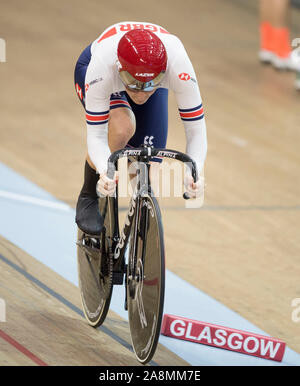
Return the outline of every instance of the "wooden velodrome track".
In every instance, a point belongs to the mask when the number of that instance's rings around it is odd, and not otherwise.
[[[152,1],[130,0],[101,1],[12,0],[1,4],[0,21],[0,37],[7,41],[7,63],[0,63],[1,94],[0,143],[0,161],[60,199],[74,207],[82,184],[84,159],[86,152],[86,136],[84,115],[74,90],[73,81],[74,64],[82,49],[108,26],[119,21],[128,20],[150,21],[161,25],[182,39],[196,70],[206,113],[209,148],[205,171],[207,187],[203,210],[185,210],[181,199],[162,200],[168,269],[238,313],[271,335],[284,340],[289,347],[300,353],[300,324],[292,321],[291,300],[300,297],[300,195],[299,150],[300,94],[293,89],[294,74],[277,72],[258,63],[258,14],[256,1],[189,0],[185,2],[177,0]],[[77,311],[69,308],[15,268],[23,269],[46,286],[53,287],[75,306],[81,308],[77,288],[1,237],[0,254],[10,261],[10,265],[1,260],[0,297],[6,300],[8,320],[0,325],[2,331],[50,365],[136,365],[136,359],[127,348],[110,337],[115,334],[130,345],[128,325],[111,311],[102,333],[89,328]],[[184,131],[171,93],[168,147],[184,151]],[[5,339],[0,339],[0,365],[30,365],[39,362],[25,355]],[[162,346],[153,359],[161,365],[178,365],[186,363]],[[300,12],[294,9],[291,15],[292,37],[300,37]],[[51,333],[56,339],[48,341]]]

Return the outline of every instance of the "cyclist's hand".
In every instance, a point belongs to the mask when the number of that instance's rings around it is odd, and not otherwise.
[[[184,184],[186,191],[188,194],[190,198],[194,198],[201,197],[204,193],[205,182],[204,177],[200,176],[196,183],[194,181],[192,176],[191,175],[187,175],[184,180]]]
[[[116,186],[118,179],[118,174],[116,171],[113,179],[108,178],[106,174],[106,173],[101,174],[97,183],[96,190],[98,195],[101,196],[113,196],[115,192]]]

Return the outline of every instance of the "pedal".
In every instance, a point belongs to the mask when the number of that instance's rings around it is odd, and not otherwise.
[[[83,241],[85,246],[89,247],[93,249],[100,249],[100,238],[90,237],[89,238],[85,238]]]
[[[101,242],[99,238],[84,237],[79,240],[75,243],[91,258],[94,259],[98,259],[99,257]]]

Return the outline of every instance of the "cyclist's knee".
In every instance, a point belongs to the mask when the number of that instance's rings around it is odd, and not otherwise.
[[[125,108],[119,108],[117,109],[113,109],[110,111],[110,115],[108,132],[108,136],[109,144],[111,151],[114,151],[126,146],[126,145],[135,132],[136,125],[135,118],[134,114],[131,109]]]

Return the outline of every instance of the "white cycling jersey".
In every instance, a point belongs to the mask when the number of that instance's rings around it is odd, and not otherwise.
[[[207,149],[207,143],[206,128],[201,96],[194,69],[185,49],[179,38],[167,31],[162,27],[152,23],[140,22],[121,22],[107,28],[91,45],[91,59],[87,69],[85,81],[85,98],[87,129],[87,136],[88,154],[100,174],[106,171],[108,158],[110,154],[108,143],[108,124],[110,101],[111,94],[124,91],[125,87],[119,76],[118,70],[117,49],[119,41],[123,35],[131,29],[142,28],[157,34],[166,48],[168,60],[166,73],[160,87],[172,90],[175,95],[179,111],[186,132],[186,153],[195,160],[199,173],[203,170]]]

